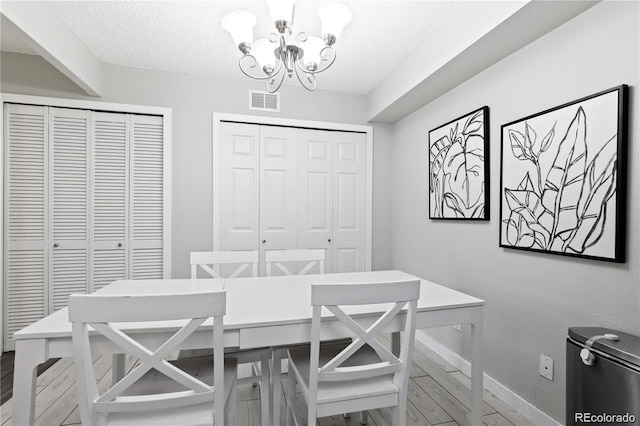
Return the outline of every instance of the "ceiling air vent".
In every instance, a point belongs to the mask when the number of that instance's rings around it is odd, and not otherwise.
[[[249,109],[254,110],[276,112],[280,112],[280,98],[279,93],[272,93],[261,91],[249,91]]]

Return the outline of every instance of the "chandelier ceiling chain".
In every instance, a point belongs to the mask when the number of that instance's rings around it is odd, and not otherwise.
[[[351,13],[347,7],[337,2],[325,2],[318,11],[321,24],[322,38],[308,35],[304,32],[300,32],[293,36],[293,26],[295,9],[294,0],[267,0],[272,21],[277,32],[271,33],[268,38],[253,40],[253,28],[256,23],[256,16],[248,11],[241,10],[229,13],[222,19],[222,27],[229,32],[238,48],[243,54],[239,61],[240,70],[249,77],[267,82],[267,90],[271,93],[276,92],[281,86],[286,75],[290,78],[295,74],[301,85],[306,89],[312,91],[317,87],[315,75],[327,69],[334,63],[336,56],[334,45],[344,26],[351,21]]]

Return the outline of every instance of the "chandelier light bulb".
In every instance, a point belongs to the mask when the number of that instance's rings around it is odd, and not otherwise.
[[[253,28],[256,23],[256,18],[254,14],[248,11],[240,10],[226,14],[222,21],[222,27],[231,34],[235,44],[245,53],[248,53],[243,49],[243,45],[248,52],[253,41]]]
[[[294,7],[295,0],[267,0],[267,3],[272,21],[276,26],[280,33],[284,33],[288,29],[293,19]]]
[[[251,52],[265,74],[269,75],[273,72],[275,68],[276,58],[274,55],[274,51],[277,45],[276,43],[271,43],[268,39],[264,38],[256,41],[253,44]]]
[[[334,1],[323,4],[318,11],[318,16],[321,21],[321,31],[327,45],[332,45],[338,37],[339,39],[342,29],[352,20],[352,15],[349,9],[344,4]]]
[[[325,44],[320,37],[313,36],[309,36],[306,41],[302,43],[302,47],[304,51],[304,60],[307,71],[313,71],[317,70],[321,60],[321,52],[324,47],[325,49]]]

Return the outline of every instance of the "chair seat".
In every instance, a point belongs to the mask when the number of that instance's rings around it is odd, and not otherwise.
[[[191,407],[181,407],[163,410],[157,410],[152,413],[147,412],[135,413],[113,413],[108,416],[108,426],[154,426],[199,425],[206,425],[211,426],[214,422],[214,413],[212,407],[212,403],[208,403],[207,405],[203,404]]]
[[[317,400],[319,405],[343,400],[394,395],[399,394],[399,389],[393,382],[393,374],[348,381],[323,381],[318,383],[318,393]],[[289,374],[295,370],[298,381],[305,389],[309,389],[310,365],[310,345],[293,347],[289,349]],[[365,345],[348,359],[342,366],[345,367],[380,362],[380,358],[373,349]],[[323,365],[333,358],[349,344],[345,342],[320,345],[319,365]]]
[[[108,425],[165,425],[169,426],[176,425],[212,425],[214,420],[213,411],[213,403],[209,401],[205,403],[182,407],[176,407],[164,410],[156,410],[151,413],[146,411],[137,413],[111,413],[108,417]],[[187,389],[153,368],[124,392],[123,396],[177,392]],[[213,386],[214,373],[212,356],[200,356],[169,361],[174,365],[205,383]],[[229,400],[231,393],[235,391],[234,387],[237,371],[237,360],[233,358],[225,358],[224,363],[225,367],[224,388],[225,401]]]
[[[246,349],[230,348],[225,348],[225,357],[230,357],[236,359],[238,364],[251,363],[252,376],[246,377],[238,378],[238,384],[254,384],[258,381],[260,381],[260,376],[262,372],[262,358],[271,358],[271,348],[266,347],[264,348]],[[212,356],[213,350],[211,349],[191,349],[187,350],[180,350],[178,357],[178,359],[186,359],[194,357],[207,356]],[[266,374],[270,374],[268,368]]]

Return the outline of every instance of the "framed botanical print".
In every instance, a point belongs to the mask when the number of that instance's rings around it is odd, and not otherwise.
[[[500,246],[512,248],[619,262],[624,262],[626,219],[627,86],[623,85],[502,125],[501,132],[500,234]]]
[[[489,168],[488,107],[485,106],[437,127],[429,132],[429,219],[437,219],[489,220]]]

